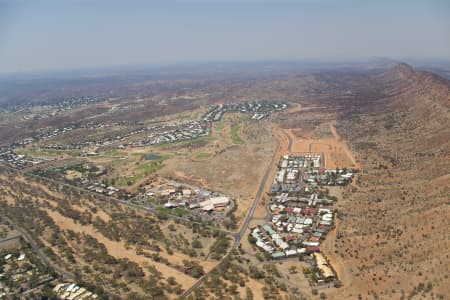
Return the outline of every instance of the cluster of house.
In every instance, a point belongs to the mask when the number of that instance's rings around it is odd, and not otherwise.
[[[0,148],[0,163],[3,163],[8,166],[13,168],[20,169],[26,168],[44,162],[44,160],[42,159],[27,157],[24,155],[18,154],[13,151],[8,149]]]
[[[9,298],[14,295],[26,295],[30,291],[35,290],[47,283],[55,279],[53,276],[33,263],[33,259],[30,259],[23,249],[10,249],[1,251],[1,258],[2,262],[0,265],[0,299],[15,299],[14,297]]]
[[[56,108],[60,110],[66,110],[70,109],[74,107],[88,104],[97,103],[105,100],[106,99],[94,96],[72,96],[61,99],[56,99],[47,101],[47,103],[44,103],[44,107],[49,108]]]
[[[129,144],[135,147],[141,147],[150,145],[170,143],[186,140],[191,140],[200,137],[210,135],[210,123],[219,121],[225,112],[234,112],[253,113],[252,120],[260,120],[272,113],[276,111],[280,111],[285,109],[287,105],[283,103],[271,102],[244,102],[240,103],[221,104],[204,114],[200,121],[189,121],[175,124],[156,127],[150,127],[146,129],[154,131],[146,138],[142,140],[131,142]]]
[[[318,252],[320,244],[332,226],[333,222],[333,213],[330,209],[326,208],[306,207],[308,206],[298,207],[279,205],[272,205],[271,210],[277,212],[272,215],[272,220],[268,223],[253,229],[252,236],[257,240],[256,244],[271,254],[273,259],[293,256],[302,253],[307,253]]]
[[[12,148],[16,147],[25,146],[32,143],[36,142],[40,140],[45,140],[79,129],[99,129],[122,125],[125,123],[123,122],[105,123],[93,122],[92,123],[82,124],[76,124],[61,128],[58,128],[50,131],[44,130],[38,133],[31,137],[25,138],[21,140],[17,141],[11,145]],[[84,146],[89,146],[95,144],[94,142],[85,141],[81,141],[73,144],[52,144],[44,146],[42,148],[57,149],[80,149]]]
[[[300,171],[310,169],[319,169],[321,166],[321,155],[314,155],[308,154],[306,155],[300,155],[296,156],[290,155],[285,155],[281,160],[278,172],[277,173],[277,182],[282,183],[286,182],[291,183],[297,181],[297,180],[301,174]]]
[[[166,184],[157,186],[154,190],[154,193],[150,193],[147,195],[152,196],[157,195],[161,202],[165,202],[164,205],[167,208],[178,208],[176,207],[186,208],[192,210],[199,209],[206,212],[210,212],[216,210],[229,206],[231,204],[231,200],[227,197],[219,193],[195,187],[180,184],[175,182],[171,182]]]
[[[203,116],[202,120],[206,122],[215,122],[220,121],[225,112],[232,112],[251,113],[252,115],[251,120],[260,120],[277,111],[281,111],[287,108],[287,104],[274,101],[262,101],[260,102],[244,102],[230,103],[222,104],[218,105],[208,112]]]
[[[320,244],[325,238],[328,232],[332,229],[333,223],[333,211],[328,208],[318,206],[316,207],[305,204],[272,204],[269,209],[273,212],[271,222],[253,228],[251,234],[254,239],[257,246],[270,255],[272,259],[281,259],[303,255],[313,254],[316,257],[323,258],[320,252]],[[336,277],[324,258],[319,265],[319,259],[316,259],[316,264],[319,270],[323,269],[317,277],[318,280],[325,281],[333,280]]]
[[[308,154],[304,155],[284,155],[279,164],[279,169],[277,173],[276,180],[271,188],[271,193],[275,194],[279,192],[299,192],[303,183],[313,187],[319,185],[326,185],[330,186],[337,185],[345,185],[349,183],[353,176],[353,171],[348,169],[326,169],[322,167],[322,162],[321,155],[315,154]]]
[[[53,292],[57,295],[59,299],[76,300],[82,300],[95,299],[99,298],[97,294],[91,292],[85,288],[79,286],[74,283],[59,283],[61,284],[57,284],[53,289]]]
[[[333,200],[324,198],[319,198],[317,194],[313,193],[308,197],[297,196],[291,192],[284,192],[276,195],[271,200],[282,205],[306,205],[309,207],[315,207],[323,205],[331,205],[335,202]],[[311,192],[311,188],[306,187],[301,191],[305,194]]]
[[[141,147],[151,145],[166,143],[170,143],[182,140],[188,140],[203,136],[209,135],[209,128],[206,123],[195,121],[188,121],[158,126],[141,127],[128,132],[119,134],[94,141],[88,140],[81,140],[74,143],[63,144],[57,143],[42,145],[41,148],[46,149],[66,150],[81,149],[94,146],[101,147],[109,146],[115,144],[120,143],[119,148],[125,148],[125,145],[136,147]],[[124,125],[124,122],[115,122],[113,123],[99,123],[77,124],[43,133],[36,134],[35,136],[23,139],[12,144],[11,147],[25,146],[40,140],[45,140],[78,129],[103,129],[115,126]],[[126,142],[130,137],[146,133],[151,132],[149,135],[141,140]]]
[[[125,148],[126,145],[136,147],[141,147],[151,145],[166,143],[172,143],[177,141],[194,139],[201,136],[205,136],[209,135],[209,128],[206,123],[195,121],[188,121],[158,126],[141,127],[128,132],[119,134],[94,141],[81,140],[74,143],[62,144],[57,143],[42,145],[41,148],[46,149],[66,150],[81,149],[94,146],[101,147],[110,146],[119,143],[119,148]],[[12,147],[23,146],[30,144],[39,140],[45,140],[80,128],[89,129],[102,129],[114,126],[124,125],[123,121],[113,123],[99,123],[79,124],[70,126],[44,133],[38,134],[30,138],[26,138],[13,144]],[[140,140],[126,141],[131,137],[146,133],[150,132],[146,137]]]
[[[41,100],[36,104],[32,102],[27,102],[18,104],[13,102],[4,104],[1,106],[11,112],[19,112],[28,110],[35,107],[40,107],[43,109],[51,109],[50,115],[54,115],[58,112],[68,110],[74,107],[104,101],[104,99],[99,97],[91,96],[72,96],[61,99],[55,99]],[[36,114],[36,116],[43,115],[41,114]]]
[[[334,280],[335,276],[334,272],[320,252],[320,245],[333,226],[334,213],[330,206],[335,202],[319,195],[316,185],[330,185],[339,184],[340,180],[351,180],[353,172],[344,170],[324,170],[321,166],[321,155],[313,154],[297,155],[283,156],[279,164],[279,168],[269,193],[271,200],[270,210],[272,220],[267,223],[252,229],[251,234],[256,244],[260,248],[274,259],[282,259],[306,254],[312,258],[312,264],[318,271],[315,277],[318,282]]]
[[[52,167],[40,169],[35,169],[31,172],[36,175],[49,178],[55,180],[64,181],[72,185],[78,186],[90,191],[100,194],[118,198],[131,198],[133,195],[122,189],[118,188],[111,182],[104,181],[102,182],[97,181],[99,177],[105,174],[105,168],[101,167],[97,167],[90,164],[74,164],[58,167]]]
[[[287,108],[287,104],[274,101],[265,101],[261,102],[243,102],[222,104],[215,107],[204,115],[201,121],[196,121],[186,122],[185,126],[180,126],[179,128],[173,129],[159,136],[156,132],[146,140],[143,145],[149,144],[168,143],[184,139],[192,139],[200,136],[209,134],[209,123],[219,121],[225,112],[233,112],[252,113],[251,120],[260,120],[274,112],[283,110]],[[41,139],[47,139],[80,128],[105,128],[111,126],[120,125],[118,124],[95,124],[76,124],[48,132],[39,133],[33,137],[26,138],[13,144],[13,147],[26,145]],[[102,99],[94,97],[69,97],[69,98],[57,101],[52,100],[47,104],[42,105],[45,108],[56,108],[58,111],[63,110],[70,109],[74,106],[101,101]],[[111,145],[114,141],[121,140],[130,136],[161,128],[151,127],[144,127],[120,136],[112,137],[97,143],[103,146]],[[25,119],[31,119],[42,118],[41,114],[33,113],[24,116]],[[66,145],[66,149],[79,149],[88,142],[84,142],[80,145]],[[31,104],[26,104],[19,108],[13,108],[18,111],[33,107]],[[65,145],[55,145],[59,149]],[[90,146],[94,142],[89,142]]]
[[[11,259],[13,260],[15,259],[17,261],[23,261],[26,257],[27,256],[23,253],[20,253],[18,256],[14,257],[13,258],[13,254],[9,253],[4,256],[4,260],[7,261]]]
[[[158,126],[141,127],[128,132],[119,134],[94,141],[86,140],[81,140],[74,143],[63,144],[57,143],[42,145],[42,149],[71,150],[94,146],[101,147],[110,146],[114,144],[120,143],[119,148],[125,148],[125,146],[140,147],[159,144],[171,143],[179,141],[196,139],[196,138],[210,135],[210,122],[219,121],[225,112],[233,112],[252,113],[252,120],[260,120],[274,112],[283,110],[287,108],[287,104],[271,101],[273,102],[246,102],[222,104],[215,107],[204,115],[200,121],[188,121]],[[10,145],[11,149],[17,147],[22,147],[35,142],[52,138],[72,131],[78,129],[101,129],[115,126],[124,125],[124,122],[106,123],[93,123],[84,124],[75,124],[50,131],[43,131],[31,137],[25,138]],[[127,141],[130,137],[147,133],[149,132],[146,137],[136,140]]]
[[[209,127],[206,123],[202,122],[194,121],[187,121],[189,122],[184,122],[173,125],[169,125],[156,127],[151,127],[156,132],[153,132],[146,138],[142,140],[129,143],[135,147],[142,147],[150,145],[155,145],[159,144],[172,143],[179,141],[187,140],[191,140],[203,136],[209,136]]]
[[[109,186],[105,184],[97,182],[94,182],[94,183],[86,187],[86,189],[100,194],[104,194],[110,196],[114,196],[120,191],[122,191],[120,189],[115,187],[116,186],[109,185]],[[89,184],[89,181],[86,179],[81,182],[81,183],[85,185]]]
[[[113,197],[120,198],[124,197],[127,199],[132,197],[133,195],[129,193],[122,189],[118,188],[113,185],[99,182],[95,181],[94,182],[86,178],[79,181],[79,182],[82,187],[92,192]],[[73,184],[78,184],[75,182],[70,182]]]
[[[79,142],[67,144],[55,143],[43,145],[41,147],[42,149],[55,150],[80,150],[84,148],[84,147],[88,147],[93,145],[93,143],[88,141],[81,141]]]
[[[120,143],[119,148],[124,149],[125,145],[142,146],[139,141],[135,141],[134,143],[133,141],[125,142],[131,137],[136,136],[144,133],[150,131],[160,130],[167,127],[171,126],[173,125],[163,125],[165,126],[160,126],[142,127],[132,130],[126,133],[118,134],[114,136],[105,138],[101,140],[99,140],[95,142],[95,146],[101,147],[108,146],[118,143]]]
[[[351,182],[354,175],[353,170],[347,169],[331,169],[329,170],[321,170],[317,171],[311,170],[306,170],[303,177],[304,181],[312,185],[313,186],[318,185],[322,186],[325,185],[332,186],[339,185],[344,186]]]

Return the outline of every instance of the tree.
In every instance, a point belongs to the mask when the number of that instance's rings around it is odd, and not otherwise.
[[[183,260],[184,269],[184,273],[190,275],[195,278],[199,278],[204,275],[204,271],[203,267],[196,262],[194,261]]]
[[[173,224],[169,224],[168,227],[169,230],[173,232],[177,230],[176,229],[174,225]]]
[[[176,285],[177,283],[174,277],[172,276],[171,276],[167,278],[167,283],[172,286]]]
[[[201,240],[196,239],[192,241],[192,247],[195,248],[200,249],[198,248],[203,248],[203,246],[201,242],[199,241]]]

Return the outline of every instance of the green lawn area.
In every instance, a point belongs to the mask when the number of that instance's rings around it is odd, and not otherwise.
[[[216,128],[218,131],[222,131],[225,127],[225,125],[226,125],[224,120],[223,120],[219,122],[218,122],[216,126]]]
[[[106,151],[97,156],[93,157],[96,158],[105,158],[120,157],[127,156],[127,153],[125,151],[113,150],[109,150],[107,151]]]
[[[129,163],[135,161],[131,159],[115,159],[109,162],[109,163],[114,166],[118,166],[125,165]],[[94,158],[95,160],[95,157],[91,157]]]
[[[241,137],[239,137],[238,132],[240,128],[240,126],[239,124],[234,126],[231,129],[231,138],[233,143],[236,144],[243,144],[245,143],[244,140],[241,139]]]
[[[135,183],[137,181],[142,179],[143,178],[143,174],[137,174],[137,175],[129,177],[122,178],[118,179],[117,184],[120,186],[125,186],[129,184],[131,185]]]
[[[172,143],[160,144],[155,145],[152,147],[163,149],[170,149],[174,146],[172,145],[187,145],[187,144],[199,142],[204,141],[211,141],[215,139],[210,135],[209,136],[205,136],[194,138],[196,139],[177,141]]]
[[[139,156],[146,155],[146,153],[144,152],[134,152],[130,154],[133,156]]]
[[[204,152],[196,154],[195,158],[196,157],[198,159],[204,159],[209,158],[213,156],[213,153],[207,153]]]
[[[42,158],[49,157],[54,157],[64,155],[72,156],[73,157],[80,156],[80,151],[78,150],[66,150],[46,149],[38,149],[34,150],[30,149],[16,149],[18,150],[14,150],[19,154],[22,154],[31,157],[39,157],[37,158],[44,157]]]
[[[137,170],[141,170],[142,172],[146,174],[150,174],[155,172],[165,166],[161,162],[163,161],[159,160],[161,161],[149,161],[145,163],[141,164],[137,167]]]
[[[47,142],[55,143],[59,143],[66,144],[78,139],[73,137],[74,135],[79,133],[83,133],[83,131],[87,131],[87,128],[78,128],[67,132],[66,133],[55,136],[48,139]]]
[[[169,157],[170,156],[163,156],[165,157],[157,161],[147,161],[139,165],[135,168],[135,174],[136,175],[123,178],[119,178],[117,182],[118,185],[121,186],[132,185],[138,181],[144,178],[144,177],[157,171],[164,167],[163,160]]]

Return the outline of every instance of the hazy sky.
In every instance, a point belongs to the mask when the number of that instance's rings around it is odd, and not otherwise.
[[[394,58],[417,57],[450,59],[450,0],[407,0],[403,1],[387,0],[222,0],[137,1],[92,0],[0,0],[0,73],[19,71],[65,69],[117,65],[213,61],[316,59],[342,59],[379,56]]]

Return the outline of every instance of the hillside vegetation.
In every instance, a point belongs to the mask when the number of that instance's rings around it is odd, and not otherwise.
[[[342,221],[336,245],[338,254],[343,257],[351,272],[353,281],[347,289],[341,292],[335,298],[346,297],[393,299],[446,299],[450,294],[449,278],[450,274],[450,237],[448,233],[450,209],[450,103],[449,82],[430,73],[414,71],[409,65],[401,64],[374,79],[383,88],[381,97],[375,101],[363,103],[338,122],[338,131],[352,146],[363,165],[364,171],[353,186],[349,186],[340,205]]]

